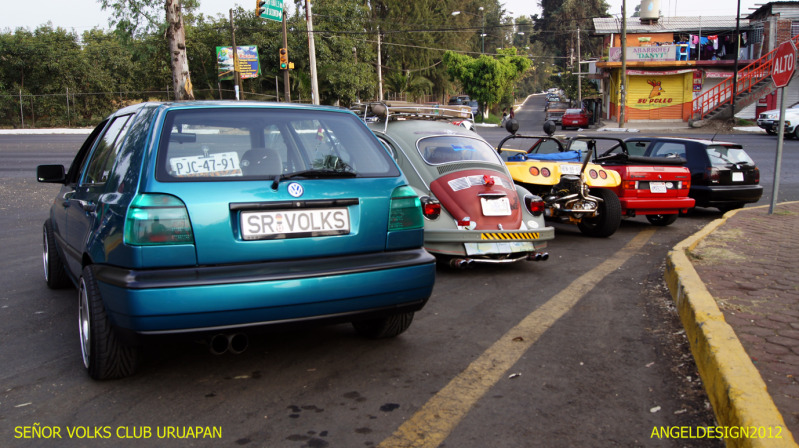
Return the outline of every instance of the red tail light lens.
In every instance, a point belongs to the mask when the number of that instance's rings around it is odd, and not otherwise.
[[[589,176],[593,179],[597,179],[598,175],[597,171],[595,169],[591,169],[589,172]]]
[[[549,169],[547,168],[542,168],[541,171],[541,175],[545,177],[550,177],[551,173]]]
[[[544,211],[546,206],[544,201],[540,197],[536,196],[524,196],[525,204],[527,208],[532,215],[537,216],[541,215]]]
[[[425,218],[433,220],[439,218],[441,211],[441,206],[440,202],[432,198],[426,196],[419,199],[421,200],[423,214]]]
[[[760,177],[760,173],[759,168],[755,167],[754,167],[752,171],[752,180],[755,184],[759,183]]]

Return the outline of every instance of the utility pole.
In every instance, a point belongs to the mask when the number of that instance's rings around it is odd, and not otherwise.
[[[582,108],[581,83],[581,76],[582,74],[580,41],[580,29],[578,25],[577,32],[577,68],[578,80],[577,84],[578,92],[578,107]]]
[[[382,65],[381,54],[381,37],[380,28],[378,24],[377,29],[378,34],[377,39],[377,63],[378,85],[378,101],[382,102],[384,98],[383,95]]]
[[[736,51],[734,60],[733,83],[733,87],[731,107],[732,111],[731,124],[735,125],[735,113],[737,90],[738,68],[739,63],[740,45],[740,0],[738,0],[737,5],[736,25],[735,40],[735,45]]]
[[[315,45],[312,15],[312,10],[310,0],[305,0],[306,8],[306,17],[308,33],[309,58],[312,94],[312,104],[319,105],[320,103],[317,75],[315,49]]]
[[[288,66],[284,71],[284,102],[291,102],[290,91],[290,80],[289,71]],[[284,7],[282,14],[282,23],[283,43],[283,47],[288,51],[287,33],[287,29],[286,18],[287,14]]]
[[[626,0],[622,0],[622,22],[621,45],[621,54],[622,64],[620,78],[621,78],[620,87],[619,116],[619,128],[625,127],[626,90],[626,46]]]
[[[232,48],[233,55],[234,73],[234,84],[235,94],[236,100],[240,100],[240,91],[243,97],[243,93],[241,87],[241,78],[239,70],[239,66],[238,53],[235,38],[235,29],[233,17],[233,9],[229,10],[231,28]]]

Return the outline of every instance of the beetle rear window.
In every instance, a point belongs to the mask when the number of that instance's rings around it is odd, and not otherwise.
[[[159,145],[157,178],[162,181],[235,180],[258,178],[272,179],[277,176],[309,171],[340,173],[355,177],[391,177],[399,175],[399,170],[376,139],[355,116],[344,113],[308,109],[296,110],[261,108],[206,108],[168,111]]]
[[[457,136],[441,136],[437,137],[431,137],[420,140],[417,145],[419,152],[427,164],[435,165],[453,162],[486,162],[502,166],[502,162],[495,150],[489,145],[481,140],[467,137]]]

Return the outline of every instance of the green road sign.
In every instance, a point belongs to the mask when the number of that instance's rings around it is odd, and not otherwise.
[[[260,17],[263,18],[277,21],[282,22],[283,0],[264,0],[262,5],[263,9],[261,13],[260,12]]]

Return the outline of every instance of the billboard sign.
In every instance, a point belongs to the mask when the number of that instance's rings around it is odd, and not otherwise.
[[[238,51],[237,54],[239,65],[238,70],[242,79],[257,78],[261,73],[257,46],[237,46]],[[234,60],[232,47],[216,47],[218,68],[218,80],[232,80],[234,75]]]

